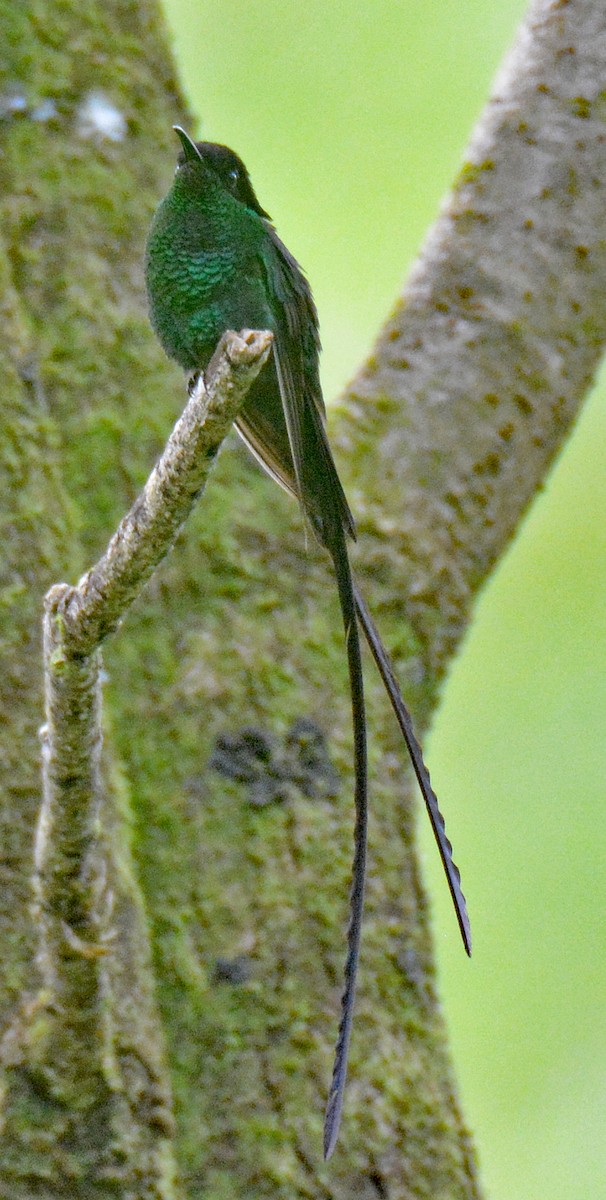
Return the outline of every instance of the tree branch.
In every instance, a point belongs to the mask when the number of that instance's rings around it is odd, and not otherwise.
[[[182,524],[201,495],[215,456],[228,433],[252,383],[266,361],[271,348],[271,334],[246,331],[239,336],[229,333],[224,336],[207,370],[208,388],[199,377],[188,403],[142,493],[122,522],[100,561],[86,574],[77,587],[59,597],[55,591],[48,599],[49,610],[65,625],[60,639],[72,658],[90,653],[115,628],[153,571],[169,550]]]
[[[199,376],[186,407],[146,485],[109,544],[106,553],[75,587],[55,584],[46,596],[44,630],[46,724],[42,730],[43,794],[36,834],[34,886],[41,986],[35,999],[30,995],[5,1032],[2,1047],[4,1068],[16,1068],[21,1085],[24,1075],[61,1107],[70,1105],[92,1114],[120,1089],[120,1023],[116,1018],[110,951],[120,964],[125,950],[118,933],[119,918],[114,911],[114,884],[122,852],[111,843],[112,805],[105,800],[102,770],[101,642],[116,627],[166,553],[203,490],[217,452],[271,348],[271,333],[225,334],[207,371],[207,383]],[[156,1082],[155,1136],[172,1132],[168,1096]],[[19,1086],[14,1077],[4,1096],[4,1122],[10,1131]],[[170,1194],[151,1166],[153,1154],[147,1165],[159,1197]],[[38,1134],[56,1119],[56,1105],[50,1102],[48,1115],[39,1124]],[[151,1081],[158,1074],[152,1046],[145,1066]],[[12,1135],[15,1145],[20,1142],[19,1123]]]
[[[493,93],[473,135],[458,180],[426,242],[394,314],[380,334],[372,355],[344,396],[334,434],[355,477],[354,510],[376,541],[364,558],[369,573],[387,568],[424,645],[431,668],[442,673],[467,624],[472,598],[508,542],[573,423],[603,353],[606,336],[606,158],[604,80],[606,25],[601,0],[535,0],[495,81]]]
[[[41,940],[39,958],[48,995],[57,997],[56,1017],[60,1021],[67,1010],[70,1022],[83,997],[66,1007],[66,995],[71,992],[74,956],[85,975],[96,975],[96,958],[104,953],[103,942],[110,935],[111,902],[101,896],[105,889],[102,869],[93,871],[88,860],[98,855],[101,793],[100,760],[101,743],[100,644],[115,629],[153,571],[171,547],[179,529],[203,491],[212,463],[271,347],[271,333],[249,332],[240,336],[225,334],[207,372],[208,385],[200,375],[183,413],[138,499],[121,523],[106,552],[75,588],[62,584],[53,586],[46,597],[44,650],[45,670],[46,724],[43,730],[43,796],[36,842],[36,882]],[[91,1067],[90,1045],[78,1029],[77,1037],[83,1057],[74,1084],[82,1078],[84,1061]],[[69,960],[67,975],[60,969]]]

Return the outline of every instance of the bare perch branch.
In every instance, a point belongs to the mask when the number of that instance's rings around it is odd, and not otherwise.
[[[157,565],[170,548],[179,529],[201,493],[216,454],[251,385],[269,355],[272,335],[266,332],[226,333],[209,367],[207,387],[200,377],[185,409],[145,487],[109,544],[107,552],[76,588],[56,584],[47,595],[45,618],[45,666],[46,724],[43,731],[43,795],[36,840],[36,892],[40,934],[38,959],[45,985],[47,1009],[53,1008],[54,1037],[46,1039],[44,1070],[48,1080],[61,1079],[61,1095],[74,1089],[82,1100],[89,1084],[93,1091],[106,1055],[97,1007],[105,954],[111,933],[112,901],[100,839],[102,788],[100,776],[101,722],[100,675],[102,639],[116,626]],[[78,1029],[73,1028],[73,1012],[78,1012]]]
[[[271,346],[271,334],[267,332],[249,332],[240,336],[228,332],[223,338],[208,369],[208,385],[199,379],[189,401],[144,489],[114,535],[104,556],[66,596],[60,607],[65,621],[65,643],[73,654],[86,654],[114,629],[155,568],[171,547],[180,527],[193,507],[204,486],[217,451],[229,431],[251,385],[267,359]]]

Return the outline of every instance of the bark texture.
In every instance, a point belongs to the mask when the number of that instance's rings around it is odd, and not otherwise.
[[[0,472],[3,501],[0,675],[2,830],[0,933],[3,1020],[0,1197],[54,1197],[345,1196],[467,1200],[478,1195],[473,1153],[456,1101],[435,985],[425,901],[414,860],[412,799],[378,683],[371,678],[373,822],[363,968],[341,1150],[327,1168],[321,1165],[321,1125],[338,1007],[351,844],[350,741],[343,648],[327,562],[305,543],[295,508],[240,452],[222,454],[202,504],[108,649],[102,778],[107,814],[74,850],[73,871],[93,888],[103,922],[110,890],[114,936],[76,968],[92,980],[111,957],[110,984],[102,1005],[61,1000],[77,1054],[59,1080],[39,1068],[48,1058],[48,1026],[32,894],[33,842],[40,801],[37,732],[42,710],[40,626],[43,594],[58,579],[76,580],[101,551],[142,484],[184,400],[183,380],[165,361],[147,326],[141,268],[145,229],[173,168],[172,123],[187,123],[157,6],[149,0],[0,0],[3,66],[0,174],[0,350],[3,372]],[[603,86],[606,20],[601,0],[536,0],[499,78],[462,170],[401,300],[332,422],[339,462],[360,527],[359,570],[418,720],[426,722],[478,587],[498,558],[569,429],[596,367],[606,336],[606,104]],[[105,874],[82,872],[102,852]]]
[[[606,22],[602,6],[589,0],[545,0],[534,5],[495,81],[493,94],[471,140],[461,172],[426,243],[394,313],[380,335],[371,358],[349,388],[335,432],[346,463],[356,462],[357,512],[364,509],[382,561],[381,544],[389,542],[388,556],[408,575],[405,609],[424,642],[431,669],[441,671],[463,633],[473,597],[506,545],[571,426],[603,352],[606,325],[604,184],[606,163]]]

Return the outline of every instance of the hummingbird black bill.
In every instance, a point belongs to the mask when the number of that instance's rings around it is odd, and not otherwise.
[[[174,124],[173,128],[180,140],[183,148],[182,152],[183,156],[183,161],[203,162],[202,157],[194,141],[189,136],[182,127]]]

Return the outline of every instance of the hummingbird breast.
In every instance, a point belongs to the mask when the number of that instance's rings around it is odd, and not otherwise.
[[[247,238],[239,238],[199,212],[180,213],[170,201],[170,193],[157,212],[148,241],[146,263],[146,278],[151,320],[166,353],[187,370],[204,369],[226,329],[271,328],[271,313],[266,300],[259,256]]]

